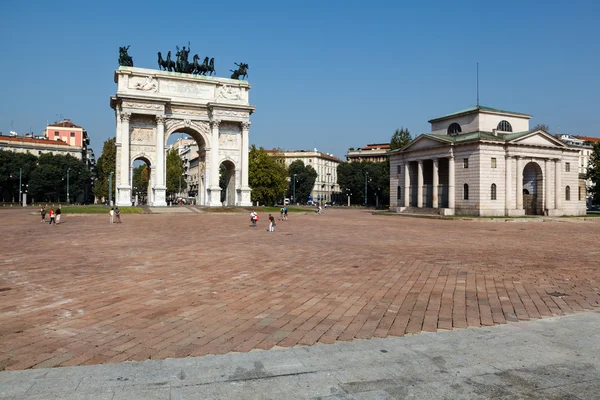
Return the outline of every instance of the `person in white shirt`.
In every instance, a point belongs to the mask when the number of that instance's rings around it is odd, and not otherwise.
[[[256,223],[258,219],[258,215],[253,209],[250,214],[251,218],[251,226],[254,227],[256,226]]]
[[[110,219],[110,220],[111,225],[114,221],[114,208],[111,208],[110,213],[109,211]]]

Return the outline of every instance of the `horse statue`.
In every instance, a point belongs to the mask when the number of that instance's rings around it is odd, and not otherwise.
[[[162,70],[167,70],[171,72],[174,70],[175,66],[175,62],[171,60],[171,51],[169,51],[167,55],[167,59],[163,60],[161,52],[158,52],[158,61],[159,69]]]
[[[214,64],[214,58],[211,58],[209,63],[208,66],[208,72],[210,76],[212,76],[214,72],[216,75]]]
[[[249,68],[248,64],[244,63],[233,63],[238,66],[238,70],[229,70],[232,72],[231,79],[238,79],[243,78],[244,80],[247,76],[247,71]]]
[[[198,64],[196,68],[196,73],[202,75],[206,75],[207,71],[208,71],[209,67],[208,63],[209,59],[208,57],[205,57],[202,63],[203,64]]]
[[[128,50],[130,46],[125,46],[127,47],[120,47],[119,50],[119,64],[120,66],[124,66],[133,67],[134,66],[132,58],[128,53]]]

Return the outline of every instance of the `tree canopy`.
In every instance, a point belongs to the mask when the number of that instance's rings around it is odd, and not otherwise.
[[[546,132],[546,133],[550,133],[550,127],[548,125],[544,124],[538,124],[532,129],[535,130],[542,130]]]
[[[112,171],[113,174],[112,185],[112,193],[113,199],[115,198],[116,188],[116,178],[114,175],[116,167],[116,153],[115,138],[111,138],[104,142],[101,156],[98,159],[96,166],[96,179],[94,183],[94,195],[101,200],[108,199],[109,175]]]
[[[308,199],[313,189],[318,174],[312,166],[306,166],[302,160],[295,160],[288,168],[289,183],[287,193],[290,198],[293,196],[294,190],[294,178],[296,179],[295,188],[295,192],[296,198],[291,200],[294,203],[305,203]]]
[[[149,181],[148,170],[148,166],[145,164],[141,164],[133,169],[132,184],[133,195],[136,196],[137,195],[140,202],[145,203],[147,198],[148,185]]]
[[[37,166],[37,157],[31,154],[19,153],[14,153],[11,151],[0,150],[0,190],[3,201],[19,201],[19,175],[21,167],[21,182],[24,186],[24,190],[26,189],[32,173]]]
[[[587,178],[591,180],[593,185],[590,190],[592,197],[593,204],[600,205],[600,142],[593,143],[593,150],[590,155],[587,173]]]
[[[255,145],[252,145],[249,152],[249,185],[252,190],[250,199],[254,202],[258,201],[262,204],[273,205],[283,199],[288,184],[287,179],[287,171],[280,157],[270,157],[262,147],[257,149]]]
[[[78,198],[84,198],[87,189],[91,180],[91,174],[84,162],[70,155],[55,155],[47,153],[39,156],[37,167],[32,173],[29,183],[29,191],[33,197],[39,201],[65,201],[67,196],[66,191],[68,182],[69,185],[69,202],[73,202]]]
[[[342,195],[346,196],[350,194],[350,199],[352,204],[362,204],[375,205],[377,200],[381,206],[389,203],[389,161],[384,162],[374,163],[370,162],[352,163],[345,162],[339,165],[337,169],[337,173],[338,181]],[[365,181],[367,185],[367,199],[365,196]]]
[[[179,155],[177,149],[173,148],[167,152],[166,161],[166,185],[167,195],[172,197],[172,196],[177,194],[181,190],[182,191],[186,188],[186,183],[182,176],[184,170],[183,161]]]
[[[408,129],[401,127],[400,129],[396,129],[390,140],[390,146],[391,150],[399,149],[404,147],[410,143],[412,139],[411,135]]]

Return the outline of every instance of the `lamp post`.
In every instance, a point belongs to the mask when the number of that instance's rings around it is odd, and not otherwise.
[[[23,205],[22,202],[22,169],[20,166],[19,171],[19,202],[21,206]]]
[[[365,174],[365,206],[367,206],[368,202],[368,183],[367,185],[368,177],[368,171],[366,171]]]
[[[347,199],[348,203],[348,207],[350,207],[350,197],[352,194],[350,189],[348,188],[346,188]]]
[[[67,187],[66,185],[67,193],[66,192],[67,200],[67,204],[71,203],[70,202],[69,191],[69,178],[70,168],[67,168]]]
[[[326,203],[327,201],[331,202],[330,189],[329,184],[331,173],[327,172],[329,173],[326,173]]]
[[[295,203],[296,201],[295,189],[296,179],[297,174],[293,174],[293,191],[292,202]]]
[[[109,192],[108,194],[109,206],[113,205],[112,204],[112,178],[114,174],[115,173],[111,171],[109,174],[109,189],[108,187]]]

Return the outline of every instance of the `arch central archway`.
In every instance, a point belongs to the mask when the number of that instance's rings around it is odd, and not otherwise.
[[[523,206],[526,215],[543,215],[544,194],[543,185],[543,176],[541,167],[535,162],[530,162],[523,168]]]
[[[221,201],[223,205],[231,207],[236,205],[236,193],[235,186],[236,178],[235,167],[234,163],[230,160],[226,160],[221,163],[220,168],[220,177],[219,181],[221,190]]]

